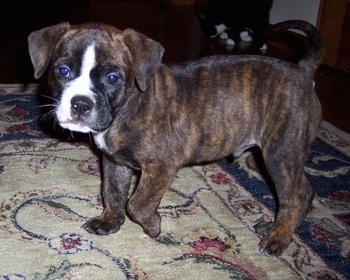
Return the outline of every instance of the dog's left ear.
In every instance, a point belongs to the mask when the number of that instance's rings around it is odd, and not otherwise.
[[[62,23],[51,26],[32,32],[28,37],[28,43],[29,53],[34,69],[34,77],[37,79],[41,77],[45,71],[51,61],[52,51],[58,39],[70,28],[70,24],[67,22],[62,22]]]
[[[159,43],[136,31],[132,29],[126,29],[124,32],[124,41],[130,50],[132,56],[136,82],[139,88],[143,93],[147,88],[147,84],[150,79],[155,73],[161,62],[164,51],[164,49]]]

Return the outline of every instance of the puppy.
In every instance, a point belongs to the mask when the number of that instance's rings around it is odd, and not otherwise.
[[[33,32],[28,36],[29,50],[36,78],[40,78],[49,67],[48,83],[57,102],[55,111],[59,125],[69,130],[92,134],[97,145],[103,152],[103,181],[102,194],[105,207],[101,216],[90,219],[83,227],[92,234],[105,235],[117,232],[125,219],[126,211],[132,219],[143,227],[145,233],[152,237],[159,236],[161,229],[161,219],[157,209],[163,196],[173,181],[178,170],[186,164],[218,160],[232,154],[237,157],[248,148],[256,145],[260,147],[268,171],[274,182],[277,191],[279,206],[274,223],[258,225],[258,229],[265,233],[260,244],[260,251],[267,255],[279,255],[286,249],[292,238],[294,231],[304,219],[313,198],[313,191],[303,172],[310,144],[316,136],[321,118],[321,108],[313,87],[313,75],[322,59],[323,45],[319,32],[310,24],[302,21],[286,21],[271,27],[271,31],[294,28],[305,32],[310,41],[309,50],[297,65],[262,56],[212,56],[170,67],[161,63],[163,48],[159,43],[131,29],[121,30],[98,22],[72,26],[65,22]],[[141,170],[142,175],[134,194],[128,200],[128,193],[133,170]]]

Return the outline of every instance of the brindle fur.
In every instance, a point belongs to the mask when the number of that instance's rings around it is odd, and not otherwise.
[[[95,86],[94,92],[109,105],[108,111],[102,100],[95,123],[90,126],[97,131],[99,126],[103,131],[95,133],[95,139],[104,139],[106,145],[101,147],[104,153],[103,164],[104,171],[102,193],[105,208],[101,216],[88,220],[84,226],[89,233],[104,235],[118,231],[125,218],[126,211],[134,221],[140,224],[146,233],[152,237],[159,236],[161,229],[161,219],[157,209],[164,194],[173,181],[178,170],[185,164],[217,160],[231,154],[238,156],[250,146],[259,145],[268,171],[276,187],[279,205],[275,223],[258,225],[257,230],[265,235],[260,242],[261,252],[268,255],[280,255],[287,247],[295,230],[305,218],[313,197],[313,191],[303,172],[309,146],[316,136],[321,118],[321,108],[313,87],[313,75],[321,60],[323,48],[321,37],[315,28],[303,21],[287,21],[271,27],[271,31],[294,28],[304,31],[310,39],[310,50],[297,65],[271,58],[260,56],[213,56],[174,66],[161,65],[163,50],[160,44],[131,29],[123,31],[101,24],[89,24],[74,26],[64,23],[33,32],[29,37],[29,49],[35,72],[35,77],[39,78],[51,64],[49,84],[55,97],[59,100],[64,83],[55,76],[55,63],[63,58],[79,65],[80,54],[78,48],[94,40],[98,48],[96,74],[90,73]],[[112,89],[98,82],[98,74],[107,62],[121,68],[121,83]],[[135,192],[127,199],[133,169],[141,170],[141,177]]]

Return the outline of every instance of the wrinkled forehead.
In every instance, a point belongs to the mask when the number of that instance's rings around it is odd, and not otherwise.
[[[123,40],[123,32],[117,29],[108,30],[97,28],[73,28],[66,33],[57,44],[54,52],[59,57],[68,57],[80,60],[83,59],[88,49],[94,48],[95,60],[103,62],[112,61],[122,66],[127,66],[130,59],[130,52]]]

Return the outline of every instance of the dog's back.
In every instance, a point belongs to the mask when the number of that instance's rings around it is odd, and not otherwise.
[[[238,155],[247,148],[253,145],[260,145],[266,137],[276,133],[275,127],[282,126],[293,130],[293,126],[308,127],[307,123],[313,123],[308,132],[311,139],[316,135],[321,116],[321,107],[313,87],[313,74],[321,62],[323,50],[323,43],[321,37],[316,28],[306,22],[296,21],[288,21],[270,27],[270,32],[292,28],[304,31],[310,39],[310,47],[305,56],[296,64],[264,56],[241,55],[229,56],[211,56],[171,67],[172,74],[176,82],[176,103],[179,133],[190,140],[187,144],[195,147],[189,160],[200,161],[212,154],[212,160],[225,156],[232,150]],[[227,134],[227,137],[216,138],[220,135]],[[205,124],[207,128],[202,128],[200,124]]]

